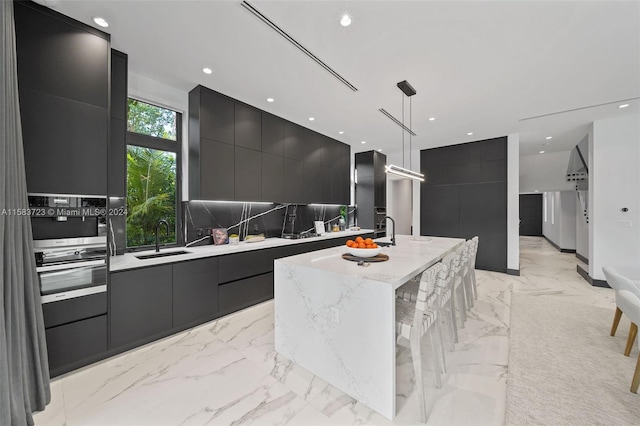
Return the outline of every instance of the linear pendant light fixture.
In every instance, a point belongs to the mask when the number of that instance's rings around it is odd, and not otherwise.
[[[385,172],[393,174],[414,180],[424,182],[424,174],[417,172],[411,170],[411,136],[416,134],[411,129],[412,108],[411,107],[411,97],[417,93],[413,87],[405,80],[396,84],[397,86],[403,93],[402,100],[402,145],[403,167],[397,166],[392,164],[385,167]],[[405,155],[404,142],[404,135],[405,131],[409,131],[409,167],[408,169],[404,167],[404,159]],[[409,127],[407,128],[404,124],[404,94],[410,99],[410,110]]]

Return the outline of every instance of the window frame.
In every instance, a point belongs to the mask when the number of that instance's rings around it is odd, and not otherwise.
[[[134,132],[126,131],[125,152],[127,151],[129,145],[175,153],[176,155],[176,210],[175,227],[176,243],[164,243],[162,247],[180,247],[184,245],[183,233],[181,231],[183,222],[182,213],[182,136],[182,113],[173,109],[158,105],[129,96],[126,100],[132,99],[152,105],[161,108],[170,110],[176,113],[176,140],[167,139]],[[155,245],[143,245],[130,247],[126,245],[125,252],[135,252],[154,249]],[[128,167],[125,162],[126,189],[128,186]],[[125,204],[129,195],[125,189]],[[126,221],[125,224],[125,245],[127,240],[126,235]],[[128,119],[128,108],[127,110],[127,121]]]

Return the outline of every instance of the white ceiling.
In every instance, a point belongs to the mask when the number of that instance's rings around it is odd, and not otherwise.
[[[128,54],[130,71],[187,91],[201,84],[352,145],[355,152],[381,148],[386,154],[401,150],[401,130],[377,110],[384,108],[401,120],[402,95],[395,83],[407,79],[418,92],[412,99],[413,148],[427,148],[520,133],[520,155],[567,150],[579,142],[591,120],[640,112],[640,2],[514,1],[252,1],[254,6],[359,89],[353,92],[243,8],[238,1],[61,1],[54,9],[92,26],[91,16],[99,15],[109,20],[112,47]],[[345,28],[338,23],[345,10],[353,16],[352,26]],[[201,70],[206,65],[214,70],[212,75],[204,75]],[[619,110],[623,99],[632,106]],[[266,97],[276,98],[274,103],[266,103]],[[405,124],[409,122],[407,102]]]

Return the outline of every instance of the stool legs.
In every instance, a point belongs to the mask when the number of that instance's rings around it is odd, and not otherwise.
[[[640,354],[639,354],[631,386],[631,392],[636,393],[637,395],[640,382]]]
[[[615,336],[616,331],[620,321],[622,314],[622,312],[617,306],[616,309],[610,335]]]
[[[633,323],[631,323],[629,331],[629,333],[625,350],[624,354],[625,356],[629,356],[631,352],[632,348],[637,336],[638,332],[638,328],[637,324]]]

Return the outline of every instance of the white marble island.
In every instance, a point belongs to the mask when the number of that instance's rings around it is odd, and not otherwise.
[[[382,252],[389,255],[389,261],[371,264],[367,267],[342,259],[340,255],[346,252],[346,247],[337,247],[276,260],[274,273],[275,333],[275,347],[276,351],[388,418],[393,419],[395,415],[396,382],[395,373],[395,290],[408,280],[417,275],[463,244],[465,240],[452,238],[397,236],[397,246],[385,247]]]

